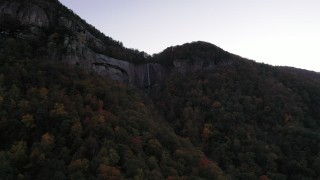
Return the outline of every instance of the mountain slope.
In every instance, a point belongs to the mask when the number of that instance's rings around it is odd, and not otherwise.
[[[231,64],[198,72],[180,73],[173,74],[167,79],[159,92],[153,94],[154,100],[162,114],[175,130],[176,134],[190,139],[192,143],[201,149],[225,171],[231,177],[238,179],[255,179],[263,174],[272,179],[291,179],[316,178],[320,176],[319,168],[320,118],[320,79],[316,78],[316,73],[304,71],[304,75],[295,69],[277,68],[247,60],[239,58]]]
[[[224,175],[220,168],[206,157],[203,153],[192,145],[188,140],[181,138],[175,134],[170,126],[156,113],[152,103],[136,90],[84,71],[78,68],[55,63],[46,59],[28,58],[27,53],[33,48],[21,39],[1,39],[0,46],[3,51],[0,61],[0,138],[1,142],[0,151],[0,176],[4,179],[122,179],[126,178],[147,179],[161,179],[173,177],[190,178],[212,178],[223,179]]]
[[[92,26],[88,24],[70,10],[65,7],[57,1],[32,0],[28,1],[14,0],[5,0],[0,2],[0,28],[2,36],[9,36],[29,41],[36,47],[33,56],[45,56],[53,61],[75,65],[90,71],[94,71],[100,75],[108,77],[116,81],[144,87],[147,83],[146,78],[146,72],[147,66],[151,66],[154,70],[153,81],[158,82],[158,78],[161,77],[162,71],[158,64],[145,62],[150,62],[150,56],[143,52],[123,47],[121,43],[106,36]]]
[[[8,179],[182,179],[315,179],[319,178],[320,160],[320,79],[317,73],[286,67],[274,67],[245,59],[227,52],[212,44],[200,41],[167,48],[162,52],[151,57],[145,53],[123,47],[121,43],[107,37],[55,0],[48,1],[40,0],[5,0],[0,2],[0,138],[2,142],[0,146],[0,177]],[[148,93],[144,95],[141,89],[148,89]]]
[[[80,67],[89,71],[93,71],[102,76],[110,78],[116,81],[129,84],[141,88],[158,86],[165,77],[172,72],[178,71],[182,72],[189,71],[197,71],[205,67],[209,68],[221,64],[231,63],[234,56],[211,44],[203,42],[198,42],[190,43],[180,46],[168,48],[162,52],[152,57],[144,52],[123,47],[121,43],[116,41],[111,38],[104,35],[57,1],[32,0],[28,1],[14,0],[3,0],[0,5],[0,15],[1,35],[22,39],[30,42],[36,51],[29,55],[38,57],[44,56],[53,61],[75,65]],[[207,54],[202,54],[194,60],[192,54],[199,54],[198,50],[202,51],[204,48]],[[195,62],[192,66],[184,60]],[[179,52],[188,52],[188,54],[179,54]],[[210,62],[210,58],[216,59]],[[177,54],[170,54],[173,52]]]
[[[202,63],[204,67],[199,67],[202,69],[205,67],[216,65],[223,64],[227,64],[231,63],[233,59],[238,56],[233,55],[214,45],[206,42],[200,41],[195,41],[197,42],[187,43],[180,45],[167,48],[160,53],[153,56],[154,61],[159,63],[165,66],[170,67],[177,66],[181,61],[185,63],[191,64]]]

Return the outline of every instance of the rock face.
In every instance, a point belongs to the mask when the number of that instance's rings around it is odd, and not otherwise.
[[[102,76],[108,77],[115,81],[128,84],[139,87],[151,87],[157,84],[162,80],[166,73],[164,69],[160,64],[154,63],[134,64],[124,60],[117,59],[101,54],[95,52],[89,48],[85,45],[76,40],[71,41],[67,40],[65,42],[65,47],[67,47],[67,52],[65,56],[61,56],[62,61],[69,64],[78,65],[83,68],[90,69],[94,70],[97,73]]]
[[[162,80],[166,73],[164,69],[160,64],[154,63],[148,63],[137,65],[130,63],[126,61],[115,59],[101,54],[96,56],[96,62],[93,63],[93,68],[99,75],[107,76],[116,81],[131,84],[135,86],[144,88],[147,87],[151,87],[157,84]]]
[[[27,39],[27,37],[37,40],[35,37],[40,37],[46,41],[48,57],[53,60],[58,60],[70,64],[76,65],[89,70],[93,70],[99,74],[99,75],[106,76],[116,81],[140,87],[152,86],[158,83],[165,74],[161,65],[152,63],[141,64],[137,65],[124,60],[117,59],[109,57],[96,51],[102,52],[107,48],[100,39],[96,37],[86,28],[85,24],[76,18],[59,11],[60,10],[55,9],[54,2],[50,4],[50,1],[34,0],[32,1],[4,1],[0,3],[0,17],[5,21],[9,18],[12,23],[14,19],[14,23],[28,27],[28,29],[17,33],[17,37]],[[72,33],[66,33],[62,34],[46,31],[46,29],[53,29],[58,27]],[[63,41],[59,43],[59,39],[63,39]],[[8,22],[1,22],[5,25]]]
[[[16,32],[15,37],[35,41],[39,41],[43,42],[49,59],[82,67],[83,69],[92,70],[98,73],[99,75],[108,77],[116,81],[143,88],[150,87],[157,85],[169,74],[173,71],[182,73],[198,71],[207,68],[214,67],[214,64],[206,64],[200,58],[191,63],[187,60],[177,59],[173,61],[173,67],[165,67],[157,63],[150,63],[146,62],[138,64],[131,63],[125,59],[122,60],[110,57],[102,53],[111,49],[99,37],[95,36],[96,32],[93,32],[92,28],[77,16],[67,9],[56,0],[30,0],[26,1],[20,0],[5,0],[0,3],[0,25],[7,26],[8,20],[15,25],[18,25],[24,28],[21,32]]]
[[[25,25],[29,25],[48,28],[49,26],[49,20],[44,10],[37,5],[33,3],[14,2],[6,1],[1,4],[0,9],[0,15],[8,15],[13,17],[19,20],[21,24]]]

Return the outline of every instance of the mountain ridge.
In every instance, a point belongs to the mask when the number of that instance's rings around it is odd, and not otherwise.
[[[161,60],[161,57],[169,50],[165,50],[154,57],[152,57],[143,52],[128,49],[123,47],[121,43],[113,40],[97,30],[65,7],[57,1],[48,2],[39,0],[27,1],[17,1],[4,1],[0,9],[3,27],[8,27],[7,31],[11,30],[6,21],[14,23],[14,29],[23,28],[17,32],[14,33],[21,38],[30,39],[35,38],[34,40],[42,42],[42,54],[49,56],[50,59],[57,60],[82,67],[89,70],[93,70],[103,76],[107,76],[117,81],[140,87],[147,87],[157,85],[165,76],[171,72],[171,68],[175,68],[180,72],[192,71],[201,69],[204,65],[201,58],[197,57],[198,60],[192,64],[183,62],[180,56],[169,60],[171,65],[167,67],[168,58]],[[187,43],[181,46],[176,46],[178,50],[186,46],[204,45],[214,47],[206,43],[194,42],[192,43]],[[4,29],[2,34],[11,34]],[[216,47],[218,51],[225,52],[221,49]],[[173,61],[177,61],[173,67]],[[149,76],[151,84],[147,80]],[[45,53],[46,49],[51,50]],[[149,67],[151,65],[151,72]]]
[[[125,48],[122,44],[104,35],[57,1],[29,0],[4,0],[0,4],[0,137],[3,143],[0,147],[0,176],[9,179],[179,179],[315,179],[319,178],[320,158],[320,79],[317,73],[289,67],[276,67],[252,61],[230,53],[210,43],[198,41],[170,47],[153,56],[134,50]]]
[[[157,86],[167,74],[176,71],[184,73],[209,68],[234,62],[234,60],[241,61],[244,59],[236,55],[231,54],[212,44],[202,41],[198,41],[170,47],[157,54],[151,56],[146,53],[137,50],[125,48],[121,42],[116,41],[111,38],[106,36],[64,6],[58,1],[45,1],[39,0],[25,1],[16,0],[12,1],[3,1],[0,9],[2,29],[2,35],[9,34],[12,28],[16,30],[20,28],[19,32],[14,32],[15,36],[33,41],[42,42],[39,48],[42,52],[34,54],[43,54],[51,59],[78,66],[88,70],[92,70],[101,75],[106,76],[117,81],[139,87],[144,87]],[[149,83],[148,77],[152,79]],[[151,66],[151,72],[149,66]]]

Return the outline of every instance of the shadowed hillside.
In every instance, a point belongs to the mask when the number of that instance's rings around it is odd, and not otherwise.
[[[0,1],[0,141],[0,179],[178,179],[274,179],[285,180],[318,179],[320,166],[320,78],[319,73],[288,67],[275,67],[255,62],[230,53],[212,44],[200,41],[193,42],[167,48],[163,52],[151,56],[141,52],[123,47],[121,43],[107,37],[65,7],[57,1],[31,0]]]
[[[5,39],[1,38],[0,45],[2,52],[0,59],[0,137],[1,142],[0,151],[0,177],[4,179],[122,179],[126,178],[145,179],[162,179],[172,177],[209,179],[214,178],[220,179],[224,177],[220,168],[206,157],[203,152],[196,148],[187,140],[176,135],[172,129],[157,112],[152,102],[136,89],[109,80],[68,65],[54,63],[43,58],[28,58],[32,47],[24,41],[9,38]]]
[[[178,135],[187,138],[213,160],[231,177],[238,179],[255,179],[263,174],[272,179],[291,179],[316,178],[320,176],[319,171],[320,113],[320,80],[316,73],[292,68],[278,68],[238,58],[233,64],[196,72],[192,72],[184,74],[176,73],[167,78],[160,90],[152,96],[162,114]]]

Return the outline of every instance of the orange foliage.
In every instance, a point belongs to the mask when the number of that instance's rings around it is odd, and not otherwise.
[[[177,180],[177,178],[173,176],[169,176],[168,175],[167,180]]]
[[[48,133],[43,134],[41,140],[42,143],[49,145],[53,144],[55,139],[53,135],[51,133],[47,132]]]
[[[58,115],[63,116],[68,114],[65,110],[64,104],[60,103],[55,103],[54,108],[51,112],[52,113],[56,115]]]
[[[212,131],[206,127],[203,128],[202,137],[204,141],[207,141],[209,139],[212,134]]]
[[[270,180],[267,175],[263,175],[259,177],[259,180]]]
[[[207,141],[213,134],[213,128],[212,124],[206,123],[204,126],[202,133],[202,137],[204,141]]]
[[[48,90],[49,89],[42,87],[44,88],[39,89],[39,93],[40,95],[43,99],[47,99],[48,97],[47,98]]]
[[[212,105],[213,108],[218,109],[221,107],[221,103],[218,101],[214,101]]]
[[[100,164],[98,171],[99,169],[99,175],[102,179],[115,180],[123,179],[122,175],[121,174],[120,170],[117,169],[117,168],[109,166],[102,164]]]
[[[86,171],[88,169],[89,165],[89,161],[86,159],[78,159],[71,161],[71,162],[68,167],[70,169],[68,170],[75,171],[79,170],[83,171]]]

